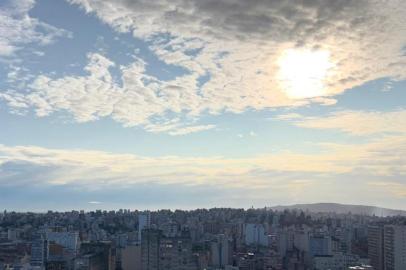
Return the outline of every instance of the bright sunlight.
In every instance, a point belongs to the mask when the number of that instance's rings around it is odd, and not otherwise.
[[[278,77],[281,84],[289,97],[294,98],[308,98],[326,95],[326,93],[324,82],[328,72],[333,66],[330,60],[330,53],[327,51],[318,51],[294,49],[287,49],[281,56],[278,63],[279,65],[279,70]]]

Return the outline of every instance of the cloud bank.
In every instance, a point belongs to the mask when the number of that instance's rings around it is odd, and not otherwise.
[[[13,190],[18,195],[27,187],[34,192],[40,188],[53,189],[65,192],[78,192],[89,195],[84,202],[102,201],[131,190],[136,192],[126,199],[126,204],[136,201],[133,197],[135,193],[146,186],[154,186],[153,191],[165,190],[165,198],[170,202],[177,197],[177,190],[184,192],[184,200],[203,189],[205,195],[197,202],[206,206],[210,202],[222,202],[227,201],[241,205],[243,198],[251,203],[294,202],[334,201],[341,202],[373,203],[378,199],[382,199],[386,206],[400,207],[405,198],[403,179],[406,175],[406,136],[385,136],[365,144],[344,144],[320,143],[314,146],[320,150],[310,153],[284,151],[243,158],[209,157],[187,157],[175,156],[147,157],[130,154],[88,150],[80,150],[50,149],[32,146],[10,146],[0,145],[0,190]],[[384,189],[381,183],[389,183]],[[103,193],[110,191],[110,196]]]
[[[145,157],[128,154],[122,154],[99,151],[51,149],[32,146],[17,146],[13,147],[0,145],[1,184],[8,184],[7,179],[15,179],[16,175],[23,174],[28,170],[32,173],[33,177],[50,184],[66,184],[73,183],[86,186],[97,186],[148,182],[173,183],[181,183],[190,185],[203,184],[242,185],[247,188],[266,186],[273,182],[268,173],[274,172],[299,173],[327,174],[336,175],[352,173],[382,177],[406,175],[406,140],[404,136],[386,136],[363,144],[347,144],[321,143],[313,145],[320,150],[310,153],[293,152],[289,150],[244,158],[206,157],[181,157],[177,156]],[[23,168],[23,170],[14,170],[15,166]],[[15,184],[16,180],[10,183]]]

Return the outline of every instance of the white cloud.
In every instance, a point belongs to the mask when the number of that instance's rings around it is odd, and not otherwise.
[[[404,29],[406,6],[405,1],[392,0],[383,2],[359,0],[345,1],[312,1],[308,2],[286,1],[265,1],[247,2],[242,0],[234,1],[200,1],[196,0],[182,1],[137,1],[121,0],[112,2],[96,0],[70,0],[70,2],[80,5],[88,12],[95,13],[101,19],[119,31],[132,31],[135,36],[147,39],[155,44],[151,46],[164,61],[186,67],[198,74],[207,69],[213,76],[207,87],[207,92],[221,85],[229,85],[226,89],[229,94],[243,95],[247,92],[253,95],[255,91],[278,90],[273,81],[277,81],[275,63],[281,51],[292,46],[303,46],[309,48],[321,48],[329,51],[338,71],[325,82],[329,87],[327,94],[336,94],[367,81],[386,76],[397,78],[405,78],[404,66],[406,61],[402,55],[402,49],[406,41]],[[202,49],[196,57],[184,53],[195,48]],[[155,36],[169,32],[173,37],[166,40]],[[241,89],[237,92],[233,92],[232,83],[238,81]],[[268,106],[273,103],[263,99],[261,106]],[[255,94],[257,102],[261,96]]]
[[[363,145],[320,144],[323,150],[314,154],[285,151],[266,155],[242,158],[208,157],[182,157],[176,156],[144,157],[131,154],[110,153],[101,151],[52,149],[32,146],[8,146],[0,145],[0,186],[21,185],[50,185],[54,186],[67,185],[86,190],[102,190],[106,188],[124,188],[136,185],[151,184],[165,185],[218,187],[224,190],[241,190],[240,196],[246,196],[250,199],[256,200],[269,198],[269,193],[283,194],[284,200],[297,198],[299,193],[302,201],[310,200],[315,201],[326,199],[340,201],[345,201],[346,196],[353,196],[360,193],[370,195],[373,200],[376,193],[368,193],[368,190],[377,190],[371,182],[395,182],[395,179],[402,179],[406,174],[406,140],[404,136],[397,137],[385,137]],[[395,190],[396,185],[392,185],[385,198],[389,198]],[[403,185],[398,185],[399,189],[398,196],[404,198]],[[349,191],[348,184],[352,187]]]
[[[12,162],[35,164],[39,166],[52,166],[58,168],[68,168],[69,173],[63,172],[54,179],[49,179],[56,183],[65,183],[74,182],[78,184],[91,182],[93,178],[103,177],[112,185],[117,181],[130,182],[148,181],[169,182],[185,181],[192,183],[210,182],[214,180],[229,181],[235,177],[241,178],[242,184],[249,185],[251,180],[257,177],[259,182],[268,183],[267,172],[327,173],[332,175],[355,172],[361,172],[365,175],[382,176],[406,174],[406,138],[402,136],[390,136],[375,140],[365,144],[343,144],[321,143],[315,146],[321,147],[321,151],[312,154],[288,151],[243,158],[205,157],[179,157],[175,156],[149,157],[143,157],[130,154],[119,154],[100,151],[51,149],[32,146],[18,146],[12,147],[0,145],[0,164],[6,164]],[[264,177],[259,177],[257,172],[265,172]]]
[[[313,102],[325,105],[334,105],[336,100],[332,97],[350,88],[381,77],[390,77],[395,80],[406,79],[406,60],[401,51],[406,41],[405,22],[406,2],[394,0],[384,2],[359,0],[341,1],[243,1],[218,1],[178,0],[140,1],[118,0],[113,1],[87,0],[73,0],[69,1],[84,8],[87,12],[96,14],[101,20],[120,32],[132,32],[134,36],[146,40],[151,49],[159,58],[167,63],[182,67],[188,71],[172,80],[164,81],[147,74],[145,67],[147,63],[135,56],[134,63],[120,68],[122,87],[113,80],[109,69],[115,65],[108,57],[95,53],[89,55],[89,62],[85,69],[89,74],[85,76],[69,76],[54,78],[44,75],[40,76],[28,87],[29,93],[24,98],[11,90],[2,96],[15,111],[24,104],[35,111],[38,116],[45,116],[57,111],[67,111],[79,122],[91,121],[104,117],[110,117],[126,126],[142,126],[153,133],[160,129],[173,134],[181,134],[181,131],[171,131],[164,121],[155,120],[161,118],[168,120],[181,119],[179,123],[170,125],[177,129],[190,130],[207,129],[210,125],[195,124],[196,119],[204,113],[218,114],[224,112],[240,113],[250,109],[262,110],[267,108],[287,106],[300,106]],[[333,67],[323,82],[325,94],[309,99],[291,98],[286,92],[278,75],[278,60],[285,50],[293,48],[301,48],[307,51],[327,51]],[[201,76],[207,76],[207,81],[200,86]]]
[[[294,124],[300,127],[318,129],[325,129],[338,130],[352,135],[361,136],[380,134],[406,134],[406,110],[399,110],[397,111],[391,111],[387,112],[377,111],[339,111],[326,116],[308,117],[295,114],[281,115],[277,118],[285,120],[293,120]]]
[[[282,114],[277,116],[276,119],[281,120],[291,120],[296,119],[303,118],[303,116],[297,113],[289,113],[285,114]],[[274,118],[270,118],[271,121]]]
[[[256,135],[258,134],[253,131],[249,131],[251,132],[248,132],[247,136],[254,137],[258,136]],[[236,135],[240,138],[244,138],[246,136],[243,134],[238,134]]]
[[[98,201],[90,201],[87,203],[92,204],[102,204],[102,202]]]
[[[174,136],[190,134],[190,133],[194,133],[215,128],[216,126],[211,124],[207,125],[199,125],[189,124],[185,125],[179,118],[173,118],[175,119],[153,123],[148,124],[144,127],[147,131],[155,133],[166,132],[170,135]]]
[[[35,0],[21,0],[17,1],[7,0],[0,5],[0,56],[11,56],[28,44],[33,44],[46,45],[52,43],[56,38],[64,36],[71,37],[71,33],[68,32],[50,25],[30,16],[29,12],[35,4]]]
[[[42,117],[49,115],[55,112],[64,110],[70,112],[78,122],[86,122],[95,120],[105,117],[110,117],[128,127],[142,125],[149,132],[166,132],[171,135],[182,135],[214,128],[213,124],[201,125],[193,124],[195,118],[191,116],[184,119],[177,118],[165,119],[166,111],[179,112],[186,110],[190,112],[194,110],[196,101],[188,93],[193,96],[188,87],[188,82],[181,79],[175,79],[175,81],[164,82],[145,74],[145,62],[138,58],[129,65],[120,67],[122,74],[121,80],[123,85],[119,86],[112,76],[109,69],[116,66],[111,60],[97,53],[88,54],[89,62],[84,69],[88,74],[84,76],[67,76],[56,80],[44,75],[38,77],[26,87],[31,90],[29,94],[24,95],[15,91],[0,93],[0,98],[6,101],[9,107],[18,110],[33,108],[37,116]]]
[[[170,135],[183,135],[197,132],[207,130],[212,129],[216,126],[214,125],[198,125],[196,126],[189,126],[180,128],[169,132]]]

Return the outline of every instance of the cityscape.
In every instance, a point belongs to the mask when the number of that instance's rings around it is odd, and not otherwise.
[[[89,269],[112,270],[155,270],[159,269],[178,270],[213,270],[217,269],[240,270],[295,270],[316,269],[346,270],[353,269],[363,270],[406,269],[406,215],[383,217],[348,213],[344,214],[321,212],[316,213],[297,209],[278,211],[270,208],[254,209],[211,208],[186,211],[176,210],[141,211],[125,209],[114,211],[83,211],[35,213],[20,213],[4,211],[0,216],[0,270],[18,269],[85,270]]]
[[[406,270],[406,0],[0,0],[0,270]]]

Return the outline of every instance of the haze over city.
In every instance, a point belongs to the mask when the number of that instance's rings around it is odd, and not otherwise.
[[[406,210],[406,1],[397,0],[381,1],[249,1],[241,0],[219,1],[181,0],[170,1],[90,0],[1,0],[0,5],[0,209],[20,211],[119,209],[190,209],[208,207],[258,207],[323,202],[369,205]]]

